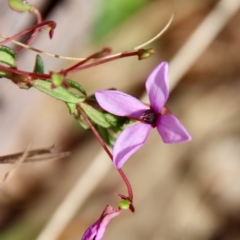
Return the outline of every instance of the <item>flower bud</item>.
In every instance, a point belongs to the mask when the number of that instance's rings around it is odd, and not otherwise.
[[[8,0],[8,4],[11,9],[15,11],[20,12],[30,11],[32,7],[27,1],[23,0]]]
[[[127,199],[122,200],[120,201],[118,206],[120,207],[118,208],[125,210],[129,209],[129,208],[131,204],[131,202]]]
[[[138,59],[140,60],[145,59],[149,57],[156,52],[155,51],[153,48],[149,48],[151,49],[139,49],[138,54]]]
[[[60,75],[56,73],[54,73],[51,75],[52,83],[55,87],[60,86],[62,85],[63,81],[63,77]]]

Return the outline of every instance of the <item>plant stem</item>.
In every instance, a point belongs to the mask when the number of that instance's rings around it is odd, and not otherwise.
[[[44,74],[29,72],[21,70],[19,70],[15,68],[7,67],[0,64],[0,69],[7,72],[13,73],[19,75],[25,76],[29,76],[30,78],[37,79],[49,79],[51,78],[50,74]]]
[[[139,50],[137,50],[130,52],[123,53],[111,56],[108,57],[98,61],[82,66],[79,65],[82,65],[92,59],[94,59],[99,56],[99,54],[103,53],[104,54],[105,49],[101,50],[103,51],[94,54],[90,56],[84,60],[78,63],[67,69],[66,69],[56,73],[64,75],[71,73],[69,72],[74,72],[89,68],[115,60],[127,57],[136,56],[138,56]],[[30,72],[16,69],[17,68],[12,68],[4,66],[0,64],[0,70],[6,71],[12,73],[19,75],[27,76],[31,78],[32,79],[46,79],[46,80],[51,78],[51,74],[43,74]],[[12,40],[13,37],[7,39],[6,41]],[[0,46],[1,44],[3,42],[0,42]]]
[[[37,20],[37,24],[43,23],[42,22],[42,17],[40,12],[36,7],[32,6],[30,12],[34,14]],[[28,39],[26,40],[25,44],[28,45],[30,44],[37,35],[37,34],[40,30],[40,28],[38,27],[34,29],[34,31]],[[21,46],[17,48],[16,48],[15,52],[18,53],[24,48]]]
[[[54,30],[56,26],[56,23],[53,21],[47,21],[34,25],[34,26],[27,29],[16,34],[11,37],[10,37],[7,39],[0,42],[0,45],[6,44],[8,42],[24,35],[32,31],[36,31],[36,29],[40,28],[46,25],[47,25],[51,28],[49,34],[50,38],[52,38]]]
[[[113,160],[113,159],[112,155],[110,151],[101,137],[96,129],[91,122],[88,117],[79,104],[78,103],[77,108],[79,112],[82,116],[85,121],[92,131],[103,148],[108,155],[111,160],[112,162]],[[128,198],[132,203],[133,199],[133,193],[131,185],[128,179],[122,169],[117,169],[125,184],[127,188],[128,192]]]
[[[95,59],[101,57],[105,57],[103,56],[109,53],[110,53],[110,49],[109,48],[105,48],[99,52],[95,53],[91,55],[85,59],[70,67],[66,69],[59,72],[57,73],[61,74],[66,75],[71,72],[72,72],[76,69],[80,69],[78,67],[84,64],[92,59]]]
[[[89,68],[94,67],[98,65],[103,64],[107,62],[112,61],[117,59],[126,58],[124,57],[138,56],[139,52],[139,50],[134,50],[136,51],[127,52],[116,55],[110,56],[109,58],[105,58],[96,62],[91,63],[83,66],[81,66],[72,70],[71,72],[73,72]]]

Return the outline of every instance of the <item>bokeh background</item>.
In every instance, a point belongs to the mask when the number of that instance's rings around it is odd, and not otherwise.
[[[104,239],[111,240],[235,240],[240,240],[240,60],[240,21],[239,0],[218,1],[212,0],[70,0],[53,1],[46,0],[31,0],[43,14],[45,20],[53,20],[58,23],[53,39],[49,40],[47,32],[43,30],[31,45],[60,55],[79,57],[87,56],[104,47],[111,47],[114,53],[129,50],[151,38],[162,29],[174,13],[174,20],[167,32],[150,46],[155,48],[157,53],[150,58],[142,61],[132,58],[119,60],[73,74],[69,77],[82,84],[89,94],[97,90],[113,87],[140,98],[145,96],[144,83],[147,76],[158,63],[164,60],[170,62],[170,83],[172,91],[167,105],[191,133],[193,140],[189,143],[177,145],[164,145],[156,131],[152,132],[145,146],[134,155],[124,168],[133,186],[136,213],[124,212],[108,226]],[[71,156],[60,160],[23,164],[14,176],[2,185],[0,191],[0,240],[75,240],[80,239],[86,228],[97,220],[107,203],[117,207],[118,199],[115,193],[126,191],[122,181],[90,131],[83,131],[69,113],[64,104],[34,89],[22,90],[5,78],[0,81],[0,156],[26,150],[30,143],[32,149],[57,145],[64,151],[72,151]],[[0,0],[0,32],[9,36],[34,24],[35,18],[28,13],[20,14],[12,11],[8,8],[6,0]],[[65,69],[71,62],[43,56],[46,71]],[[35,53],[23,50],[18,61],[18,67],[27,70],[33,69]],[[207,20],[209,21],[191,45],[187,45],[193,34]],[[0,178],[13,166],[8,164],[0,164]],[[209,44],[203,49],[204,41],[209,39]],[[219,31],[214,38],[212,35],[219,27]],[[71,193],[75,201],[68,201]]]

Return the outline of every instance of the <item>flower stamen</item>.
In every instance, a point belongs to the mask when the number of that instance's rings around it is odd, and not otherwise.
[[[154,110],[150,109],[149,109],[147,110],[146,110],[140,118],[143,122],[148,124],[155,125],[156,121],[157,121],[158,115]]]

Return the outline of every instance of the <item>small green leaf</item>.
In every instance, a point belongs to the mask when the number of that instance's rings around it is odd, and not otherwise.
[[[15,67],[15,61],[17,58],[17,56],[14,51],[10,48],[6,46],[0,46],[0,62],[6,64],[11,67]]]
[[[126,117],[123,117],[115,116],[109,113],[104,113],[105,119],[110,123],[112,127],[111,129],[114,128],[119,129],[117,128],[122,128],[125,123],[126,125],[129,121],[130,120]]]
[[[104,116],[107,121],[112,125],[110,126],[116,126],[118,121],[118,118],[117,117],[112,115],[113,114],[105,113],[104,112]]]
[[[107,128],[111,126],[109,122],[105,119],[104,114],[104,113],[98,110],[87,104],[83,103],[81,103],[81,106],[82,108],[90,119],[96,124],[101,126],[105,128]]]
[[[52,88],[52,83],[47,81],[41,80],[34,80],[32,84],[32,86],[41,91],[55,98],[63,101],[69,103],[79,103],[85,100],[83,99],[85,98],[76,95],[65,88],[61,86],[55,87],[57,88]]]
[[[109,145],[112,149],[116,141],[116,137],[110,134],[109,135]]]
[[[19,12],[21,12],[30,11],[32,7],[28,2],[24,0],[25,1],[21,0],[8,0],[9,7],[13,10]]]
[[[70,87],[75,89],[82,93],[85,97],[86,96],[86,92],[82,86],[75,82],[69,79],[67,79],[67,83],[68,83]]]
[[[108,130],[107,129],[102,127],[98,125],[97,126],[96,128],[98,132],[104,141],[107,145],[110,145],[109,134]]]
[[[43,74],[44,72],[44,68],[43,61],[40,55],[36,55],[34,70],[34,73],[39,73]]]
[[[82,129],[89,129],[89,127],[82,118],[80,115],[80,118],[78,120],[79,124],[84,128]]]
[[[76,104],[72,103],[66,103],[68,108],[71,115],[75,115],[77,112]]]

